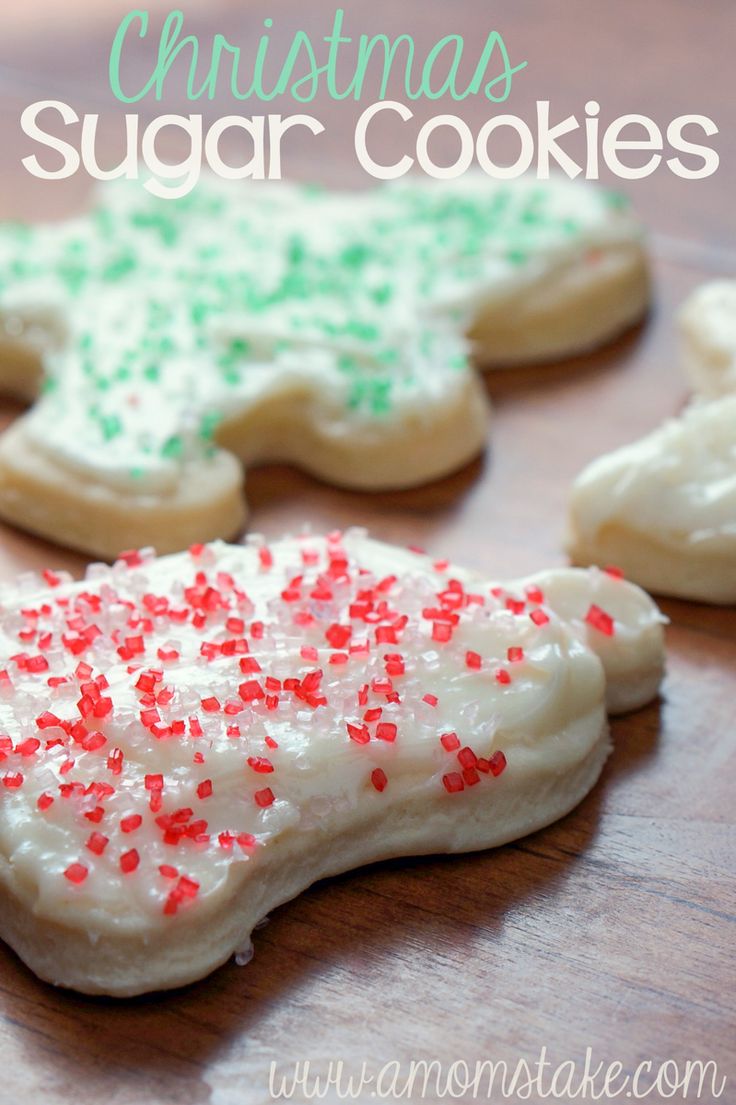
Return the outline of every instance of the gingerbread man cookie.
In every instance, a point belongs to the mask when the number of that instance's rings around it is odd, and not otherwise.
[[[190,983],[247,947],[258,919],[317,879],[386,857],[490,848],[540,828],[571,810],[593,786],[610,750],[606,712],[637,708],[656,695],[663,669],[662,618],[648,596],[613,573],[562,568],[503,586],[416,553],[377,543],[357,532],[238,546],[215,543],[162,559],[131,552],[111,568],[95,565],[80,584],[48,571],[42,581],[25,578],[4,596],[0,629],[3,651],[0,691],[0,934],[41,978],[83,991],[123,996]]]
[[[294,463],[332,483],[368,489],[408,487],[446,474],[479,453],[487,436],[488,402],[468,355],[487,365],[568,355],[600,343],[641,317],[647,303],[648,282],[640,228],[618,198],[580,182],[520,180],[502,184],[472,174],[453,182],[396,183],[366,193],[342,194],[272,182],[245,189],[207,178],[185,199],[160,201],[132,182],[111,182],[93,213],[63,224],[3,227],[0,236],[0,384],[36,404],[0,439],[0,515],[15,524],[109,560],[124,547],[153,545],[165,553],[195,541],[235,535],[245,518],[242,465],[275,459]]]

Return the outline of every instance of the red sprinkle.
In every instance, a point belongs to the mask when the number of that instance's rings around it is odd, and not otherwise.
[[[502,751],[498,750],[490,757],[489,762],[490,771],[493,776],[499,776],[505,769],[507,765],[507,760],[504,753]]]
[[[447,732],[440,737],[440,742],[447,751],[456,751],[460,746],[460,740],[455,732]]]
[[[109,838],[106,836],[98,832],[93,832],[88,839],[85,846],[92,852],[97,855],[102,855],[109,842]]]
[[[457,772],[451,772],[442,776],[442,782],[448,793],[456,793],[462,791],[465,785],[462,775]]]
[[[129,567],[134,567],[142,565],[143,561],[140,552],[137,550],[125,550],[127,551],[120,552],[117,559],[124,562]]]
[[[371,783],[378,792],[382,792],[386,787],[388,781],[385,772],[379,768],[375,768],[371,774]]]
[[[88,874],[88,868],[82,863],[77,862],[69,865],[64,872],[64,876],[72,883],[78,885],[84,882]]]
[[[267,787],[256,792],[254,796],[257,805],[262,808],[269,807],[274,802],[275,798],[271,788]]]
[[[589,609],[585,617],[585,621],[594,628],[606,636],[613,636],[615,631],[614,620],[611,616],[595,604],[592,604]]]
[[[107,769],[114,775],[119,775],[122,770],[124,755],[121,749],[115,747],[107,758]]]
[[[351,740],[359,744],[367,744],[370,739],[370,733],[366,724],[357,725],[349,722],[346,725],[348,734]]]
[[[251,769],[258,773],[270,773],[274,771],[273,763],[266,757],[248,757],[247,762]]]
[[[36,738],[28,738],[16,746],[15,751],[23,757],[27,757],[34,754],[40,746],[40,741]]]
[[[120,856],[120,867],[123,872],[127,874],[133,872],[138,867],[140,860],[139,852],[135,849],[132,849]]]
[[[459,751],[457,757],[458,761],[463,768],[475,768],[478,759],[472,749],[468,745]]]
[[[99,731],[95,731],[90,733],[81,743],[83,748],[87,751],[94,751],[105,745],[107,741],[103,734]]]
[[[44,729],[61,725],[58,717],[49,711],[44,711],[36,720],[36,724],[39,729]]]

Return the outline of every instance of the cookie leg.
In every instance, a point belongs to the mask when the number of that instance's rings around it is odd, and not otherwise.
[[[577,259],[555,272],[548,273],[534,286],[512,300],[481,307],[469,335],[476,347],[479,363],[488,368],[567,358],[596,348],[611,340],[639,321],[646,312],[650,297],[650,280],[645,255],[640,246],[629,245],[594,254],[589,261]]]
[[[220,450],[206,465],[183,464],[174,487],[165,494],[131,494],[63,467],[41,451],[25,434],[23,417],[15,422],[0,440],[0,509],[5,519],[33,533],[110,561],[123,549],[152,546],[163,552],[178,550],[197,542],[238,535],[244,524],[246,513],[242,489],[242,468],[233,456]]]

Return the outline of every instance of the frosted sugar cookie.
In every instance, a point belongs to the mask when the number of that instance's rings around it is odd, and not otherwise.
[[[610,749],[605,711],[637,708],[656,695],[663,669],[662,618],[640,589],[602,571],[562,569],[503,586],[415,553],[374,542],[358,531],[238,547],[215,543],[162,559],[131,552],[111,568],[95,566],[81,584],[47,571],[43,581],[24,579],[2,599],[0,693],[0,934],[43,979],[82,991],[123,996],[190,983],[248,946],[253,926],[268,912],[321,877],[392,856],[489,848],[541,828],[572,809],[594,785]]]
[[[592,462],[576,480],[571,497],[569,551],[575,564],[618,563],[630,579],[655,592],[714,603],[736,603],[736,395],[708,403],[691,405],[680,418],[670,420],[643,439]]]
[[[736,280],[721,280],[701,285],[688,299],[679,314],[683,366],[695,392],[708,400],[736,392]]]
[[[579,564],[615,562],[623,568],[629,578],[654,591],[683,598],[729,604],[736,602],[736,393],[736,351],[736,281],[718,281],[701,286],[689,298],[679,314],[683,366],[699,398],[679,418],[671,420],[640,441],[594,461],[576,480],[572,496],[568,544],[573,561]]]
[[[483,365],[562,356],[599,344],[639,318],[647,303],[647,274],[639,226],[617,198],[581,182],[520,180],[501,184],[471,174],[454,182],[397,183],[365,193],[330,193],[273,182],[245,188],[206,178],[183,200],[156,200],[135,183],[111,182],[92,214],[58,225],[3,227],[0,233],[0,386],[36,403],[0,440],[0,515],[24,528],[109,559],[124,547],[154,545],[163,552],[181,549],[193,541],[234,535],[244,522],[243,465],[270,460],[290,461],[330,482],[354,488],[401,488],[444,475],[480,452],[486,439],[489,403],[468,358],[472,350]]]

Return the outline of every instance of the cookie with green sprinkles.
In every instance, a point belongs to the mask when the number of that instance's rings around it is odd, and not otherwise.
[[[57,225],[0,225],[0,387],[34,404],[0,439],[0,516],[30,530],[106,559],[132,544],[174,551],[196,540],[233,536],[244,523],[243,465],[275,459],[292,462],[332,483],[378,490],[416,485],[456,469],[484,448],[489,408],[476,368],[568,356],[606,340],[638,319],[647,306],[648,286],[641,230],[625,204],[582,182],[521,180],[499,183],[470,173],[456,182],[399,182],[363,193],[335,193],[273,182],[246,187],[206,177],[182,200],[155,199],[136,182],[106,183],[92,212]]]

